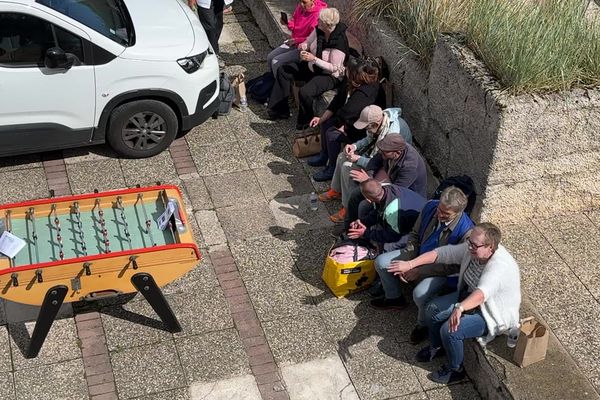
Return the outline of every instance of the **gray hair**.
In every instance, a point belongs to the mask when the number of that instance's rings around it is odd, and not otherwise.
[[[498,245],[500,244],[502,236],[500,229],[495,225],[488,222],[483,222],[485,223],[480,223],[476,225],[474,229],[481,231],[484,235],[485,239],[485,244],[491,246],[494,251],[498,249]]]
[[[319,20],[326,25],[331,29],[335,28],[335,27],[339,22],[340,18],[339,11],[335,8],[325,8],[320,11],[319,16]]]
[[[454,211],[458,213],[464,211],[468,203],[468,199],[461,189],[455,186],[450,186],[443,190],[440,196],[440,203]]]

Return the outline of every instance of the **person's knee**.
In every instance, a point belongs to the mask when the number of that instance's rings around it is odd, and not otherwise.
[[[385,253],[383,254],[378,256],[375,260],[375,267],[376,271],[380,274],[382,273],[386,273],[390,263],[390,257]]]

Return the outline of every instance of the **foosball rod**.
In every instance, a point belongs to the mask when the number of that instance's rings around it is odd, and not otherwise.
[[[28,216],[31,221],[32,225],[32,239],[33,239],[37,263],[39,263],[40,262],[39,255],[38,240],[36,224],[35,217],[35,209],[32,207],[29,208]]]
[[[104,217],[104,212],[101,207],[100,203],[100,199],[96,199],[94,208],[98,207],[98,218],[100,225],[105,247],[105,251],[106,253],[110,253],[110,243],[108,237],[108,233],[106,227],[106,221]]]
[[[130,233],[128,227],[128,223],[125,214],[124,206],[123,205],[121,196],[117,196],[117,207],[119,208],[122,220],[124,224],[124,232],[129,244],[129,248],[132,249],[132,242]]]
[[[12,210],[7,210],[5,215],[6,223],[6,230],[9,232],[13,231],[12,230],[11,211]],[[9,257],[8,256],[9,262],[9,267],[14,267],[14,259]]]
[[[51,208],[51,212],[54,218],[54,222],[56,229],[57,233],[56,234],[56,240],[59,246],[59,256],[62,261],[64,258],[64,249],[62,239],[60,221],[57,215],[56,204],[52,204]]]
[[[168,207],[168,196],[166,192],[166,190],[162,190],[160,195],[161,201],[165,209],[166,211]],[[175,241],[177,240],[177,236],[176,236],[172,221],[172,218],[169,218],[168,225],[172,233],[173,239]]]
[[[137,200],[141,203],[146,225],[146,232],[148,235],[151,243],[153,247],[156,246],[156,242],[154,241],[153,236],[151,230],[152,221],[148,218],[148,214],[146,208],[143,198],[143,194],[142,193],[138,193]]]
[[[87,246],[84,238],[83,223],[82,225],[81,214],[79,205],[78,201],[73,203],[73,208],[75,211],[76,219],[77,217],[78,233],[80,238],[81,244],[81,248],[84,255],[84,256],[88,256],[87,250]]]

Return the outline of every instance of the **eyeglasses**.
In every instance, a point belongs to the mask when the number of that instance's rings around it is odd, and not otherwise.
[[[482,247],[486,246],[488,245],[484,243],[482,244],[477,244],[473,243],[470,239],[468,241],[467,239],[468,248],[474,250],[478,249]]]

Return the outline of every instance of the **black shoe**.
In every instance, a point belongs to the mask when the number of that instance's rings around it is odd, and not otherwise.
[[[407,303],[403,296],[394,299],[390,299],[383,297],[372,300],[370,302],[371,307],[381,310],[401,310],[407,307]]]
[[[266,119],[273,121],[285,119],[287,119],[290,117],[289,113],[282,113],[274,111],[269,109],[268,111],[267,109],[267,115]]]
[[[417,325],[416,325],[412,331],[410,335],[410,339],[409,339],[411,344],[418,344],[427,339],[428,335],[428,328],[423,326]]]
[[[308,159],[307,163],[309,166],[316,167],[324,166],[326,165],[328,160],[327,155],[323,156],[319,154]]]
[[[324,169],[314,174],[313,175],[313,179],[317,182],[322,182],[330,180],[333,178],[335,167],[332,167],[334,168],[328,166]]]
[[[419,362],[429,362],[436,358],[440,357],[445,355],[445,351],[443,347],[433,348],[429,345],[424,347],[416,354],[415,359]]]
[[[378,298],[384,296],[385,292],[382,284],[380,280],[378,279],[373,285],[372,287],[367,290],[368,295],[374,298]]]
[[[431,373],[428,377],[431,381],[442,384],[448,384],[460,381],[464,379],[466,375],[463,367],[461,366],[458,370],[454,370],[445,365],[443,365],[438,371]]]

